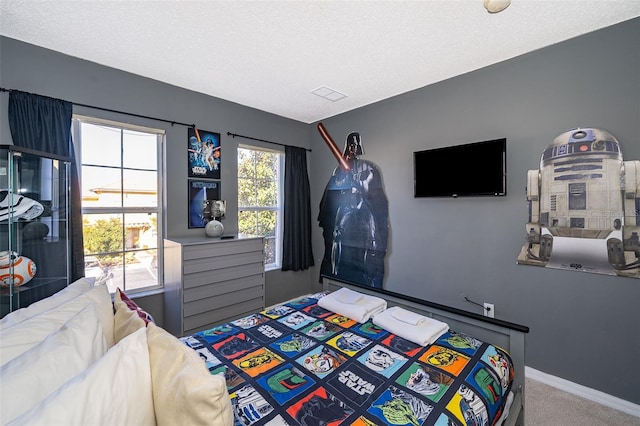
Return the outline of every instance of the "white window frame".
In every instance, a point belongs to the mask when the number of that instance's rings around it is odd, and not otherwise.
[[[284,208],[284,174],[285,154],[283,150],[265,148],[260,146],[244,144],[238,144],[237,149],[243,149],[255,151],[262,151],[278,155],[279,159],[278,170],[278,177],[277,181],[278,193],[276,198],[277,206],[244,206],[240,205],[240,200],[238,200],[238,215],[243,211],[273,211],[277,212],[276,227],[275,235],[272,237],[263,236],[265,239],[265,271],[281,269],[282,265],[283,222]],[[269,239],[275,240],[274,244],[275,250],[275,263],[266,263],[266,252],[267,243]],[[238,183],[240,176],[238,175]]]
[[[164,289],[163,258],[163,249],[165,229],[163,208],[164,204],[164,184],[163,180],[164,172],[164,154],[166,133],[164,130],[115,121],[81,115],[73,114],[72,119],[72,130],[76,159],[81,181],[82,161],[82,147],[80,125],[84,123],[100,126],[107,126],[132,131],[148,133],[157,135],[157,184],[158,194],[157,205],[153,207],[98,207],[88,208],[82,207],[81,215],[88,214],[116,214],[139,213],[155,213],[157,218],[156,259],[157,267],[156,284],[139,288],[126,288],[126,274],[124,280],[124,290],[128,294],[142,294]],[[129,249],[128,251],[136,251]]]

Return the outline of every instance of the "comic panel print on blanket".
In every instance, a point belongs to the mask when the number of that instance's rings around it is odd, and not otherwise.
[[[180,339],[204,359],[211,374],[224,374],[234,411],[236,425],[413,425],[492,425],[501,415],[512,385],[514,371],[511,357],[506,351],[470,336],[450,330],[430,345],[420,346],[381,329],[370,321],[359,323],[318,306],[317,302],[322,293],[304,297]]]

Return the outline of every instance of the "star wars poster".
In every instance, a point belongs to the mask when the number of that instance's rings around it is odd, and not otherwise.
[[[215,181],[210,181],[194,180],[188,179],[189,193],[189,215],[188,228],[204,228],[211,219],[212,215],[211,210],[212,201],[220,199],[220,183]]]
[[[528,171],[526,197],[528,208],[528,219],[524,243],[517,258],[518,264],[611,275],[640,278],[640,187],[640,160],[624,161],[618,141],[608,131],[592,128],[576,128],[559,135],[546,147],[541,156],[539,169]]]
[[[334,277],[341,280],[369,287],[383,288],[384,264],[387,249],[388,231],[388,201],[384,190],[380,171],[374,163],[360,158],[365,153],[359,132],[351,132],[346,137],[344,149],[342,153],[320,122],[318,129],[321,135],[338,161],[338,165],[329,180],[320,203],[318,219],[319,225],[323,230],[325,248],[320,270],[320,274]]]
[[[188,128],[188,177],[195,178],[220,179],[221,154],[220,150],[221,146],[220,134],[202,130],[195,128]]]

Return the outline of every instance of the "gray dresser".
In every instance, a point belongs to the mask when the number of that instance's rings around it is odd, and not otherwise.
[[[164,275],[165,283],[164,306],[164,328],[174,335],[179,337],[191,334],[263,309],[265,301],[264,279],[264,245],[262,237],[238,235],[234,238],[222,240],[218,238],[185,238],[165,239],[164,244]]]

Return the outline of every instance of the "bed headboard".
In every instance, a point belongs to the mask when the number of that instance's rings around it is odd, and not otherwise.
[[[525,350],[525,336],[530,329],[525,326],[493,318],[489,318],[473,313],[447,306],[402,295],[387,291],[339,281],[334,278],[322,276],[323,290],[334,290],[344,287],[366,294],[384,298],[387,302],[388,307],[398,306],[447,323],[452,330],[464,333],[500,347],[510,353],[514,364],[515,375],[513,387],[514,399],[511,410],[516,415],[510,417],[504,425],[524,424]]]

